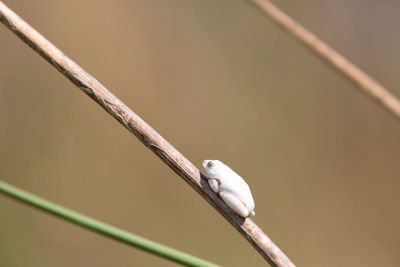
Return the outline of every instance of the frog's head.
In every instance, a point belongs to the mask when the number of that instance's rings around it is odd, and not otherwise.
[[[204,168],[208,177],[211,178],[215,178],[217,175],[217,171],[221,165],[222,167],[223,165],[223,163],[221,161],[217,160],[204,160],[202,165],[203,165]]]

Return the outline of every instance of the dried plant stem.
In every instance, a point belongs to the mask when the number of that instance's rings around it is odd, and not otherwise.
[[[281,26],[291,34],[299,41],[304,44],[316,54],[330,65],[339,71],[343,75],[358,86],[362,91],[377,101],[385,108],[398,118],[400,118],[400,101],[386,89],[376,81],[329,46],[282,11],[279,9],[268,0],[247,0],[260,9],[263,13],[269,15],[271,19]]]
[[[95,79],[65,55],[58,49],[1,2],[0,3],[0,21],[5,25],[51,64],[115,118],[132,133],[147,147],[154,152],[157,156],[180,176],[205,199],[237,229],[272,266],[295,266],[287,257],[250,218],[243,219],[232,212],[214,192],[209,187],[206,179],[195,166],[144,121]]]
[[[187,266],[202,266],[217,267],[218,265],[214,264],[190,255],[168,247],[146,239],[89,217],[66,208],[34,195],[30,193],[15,187],[0,180],[0,192],[12,198],[20,201],[58,217],[113,239],[143,250],[153,254]]]

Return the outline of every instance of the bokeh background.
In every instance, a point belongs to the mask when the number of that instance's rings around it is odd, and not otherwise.
[[[251,186],[256,202],[256,222],[288,255],[298,266],[400,266],[400,260],[400,169],[400,125],[397,119],[367,97],[245,1],[178,1],[51,1],[8,0],[4,2],[74,60],[105,85],[200,168],[204,158],[221,159],[245,178]],[[0,26],[0,177],[7,182],[70,208],[137,234],[225,266],[265,266],[265,261],[218,213],[132,135],[6,28]],[[0,195],[0,266],[176,266],[170,262],[95,234]],[[343,1],[283,1],[274,1],[285,11],[399,96],[400,1]]]

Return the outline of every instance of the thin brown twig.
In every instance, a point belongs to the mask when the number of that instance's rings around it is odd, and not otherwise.
[[[362,91],[374,99],[394,115],[398,118],[400,118],[400,101],[384,87],[360,69],[325,43],[312,33],[306,29],[274,5],[269,0],[247,0],[260,9],[263,13],[269,15],[271,19],[290,33],[299,41],[307,46],[312,51],[326,62],[333,67],[359,87]]]
[[[99,82],[70,59],[5,5],[0,0],[0,21],[5,25],[33,49],[49,62],[84,92],[95,101],[132,133],[147,147],[154,152],[157,156],[180,176],[205,199],[238,230],[267,261],[273,266],[295,266],[289,259],[251,219],[247,218],[245,219],[233,213],[223,202],[209,187],[206,179],[195,166],[144,121],[109,91]]]

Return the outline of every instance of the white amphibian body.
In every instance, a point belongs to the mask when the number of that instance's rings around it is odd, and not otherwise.
[[[237,174],[230,168],[219,160],[203,160],[203,166],[205,169],[209,184],[212,189],[215,193],[218,193],[223,200],[234,212],[243,217],[254,216],[255,214],[254,210],[255,204],[249,187],[245,181]]]

